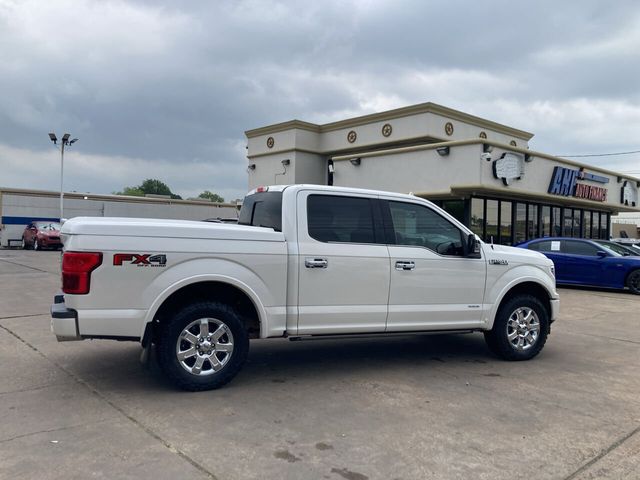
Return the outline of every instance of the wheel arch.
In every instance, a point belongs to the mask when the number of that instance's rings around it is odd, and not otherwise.
[[[217,301],[233,306],[244,320],[250,338],[261,338],[266,336],[266,312],[256,293],[247,285],[235,279],[219,275],[203,275],[184,280],[168,288],[158,297],[149,310],[143,327],[142,342],[145,346],[152,339],[157,326],[169,315],[179,307],[198,300]]]
[[[629,287],[628,282],[630,276],[636,272],[640,272],[640,266],[639,266],[629,269],[629,270],[625,275],[623,284],[623,288],[627,288]]]
[[[490,328],[492,328],[497,314],[501,307],[509,300],[518,295],[530,295],[535,297],[540,300],[546,311],[549,319],[551,319],[552,312],[551,301],[552,295],[546,287],[541,283],[532,279],[524,279],[523,281],[509,285],[504,289],[499,298],[495,303],[492,309],[490,320],[491,320]]]

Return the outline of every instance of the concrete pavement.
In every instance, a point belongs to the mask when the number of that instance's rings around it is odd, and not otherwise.
[[[542,354],[533,361],[514,363],[500,361],[490,355],[480,334],[292,342],[284,340],[253,341],[246,368],[224,389],[193,394],[174,390],[154,367],[146,371],[138,362],[140,348],[138,344],[109,341],[57,342],[49,330],[48,307],[59,285],[59,252],[0,250],[0,478],[86,478],[349,479],[551,479],[640,478],[640,297],[613,291],[561,289],[562,313]]]

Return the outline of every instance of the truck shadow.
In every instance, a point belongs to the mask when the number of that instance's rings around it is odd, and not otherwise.
[[[236,378],[226,386],[224,390],[248,389],[269,384],[293,383],[310,386],[317,382],[332,381],[349,381],[355,377],[373,379],[391,373],[401,376],[414,374],[417,366],[425,373],[438,371],[439,375],[454,376],[472,371],[487,376],[501,376],[490,372],[499,366],[501,371],[511,369],[490,353],[480,333],[469,334],[419,335],[375,338],[316,340],[293,342],[284,339],[252,340],[248,361]],[[100,352],[83,352],[80,356],[85,357],[80,364],[84,366],[77,374],[92,383],[97,382],[101,388],[132,392],[136,391],[178,391],[165,379],[154,358],[147,368],[138,363],[140,347],[129,344],[116,349],[106,349]]]
[[[357,339],[315,340],[292,342],[286,340],[268,341],[256,341],[252,343],[249,358],[241,375],[248,381],[252,378],[262,378],[266,373],[286,377],[298,376],[304,378],[355,370],[388,369],[432,365],[441,365],[445,363],[487,363],[495,360],[486,347],[481,334],[449,335],[422,335]]]

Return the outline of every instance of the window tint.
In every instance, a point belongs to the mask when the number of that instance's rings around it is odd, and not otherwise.
[[[605,241],[601,240],[594,241],[601,247],[601,249],[615,256],[624,256],[635,255],[635,252],[631,251],[626,247],[618,244],[614,242]]]
[[[405,245],[425,247],[442,255],[462,255],[462,233],[457,227],[431,209],[422,205],[399,202],[389,202],[390,209],[397,245]]]
[[[307,202],[308,232],[311,237],[322,242],[374,243],[375,239],[372,205],[370,199],[340,196],[322,195],[309,195]]]
[[[567,240],[562,242],[561,249],[562,253],[577,255],[592,256],[597,256],[597,247],[591,244],[586,242],[576,241]]]
[[[257,226],[272,228],[277,231],[281,231],[282,223],[282,192],[261,192],[245,197],[239,217],[238,224]]]
[[[539,241],[541,242],[536,242],[528,244],[528,249],[537,251],[548,252],[552,251],[551,246],[551,241]]]

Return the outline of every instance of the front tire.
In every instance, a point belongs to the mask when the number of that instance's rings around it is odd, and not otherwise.
[[[36,251],[41,249],[37,238],[35,238],[34,241],[33,246],[33,250],[35,250]]]
[[[24,237],[22,237],[21,242],[21,247],[23,250],[27,250],[28,248],[27,242],[26,241]]]
[[[515,296],[504,303],[499,309],[492,330],[484,333],[485,339],[491,351],[502,359],[514,361],[528,360],[539,354],[546,342],[549,329],[549,314],[539,299],[533,296],[524,294]]]
[[[228,383],[239,372],[247,358],[249,347],[248,334],[241,318],[230,306],[217,302],[202,301],[188,305],[179,310],[160,327],[157,350],[158,360],[160,367],[169,380],[178,387],[190,391],[198,391],[216,389]]]
[[[626,285],[632,293],[637,294],[635,295],[640,295],[640,269],[638,269],[633,271],[629,274],[627,278]]]

